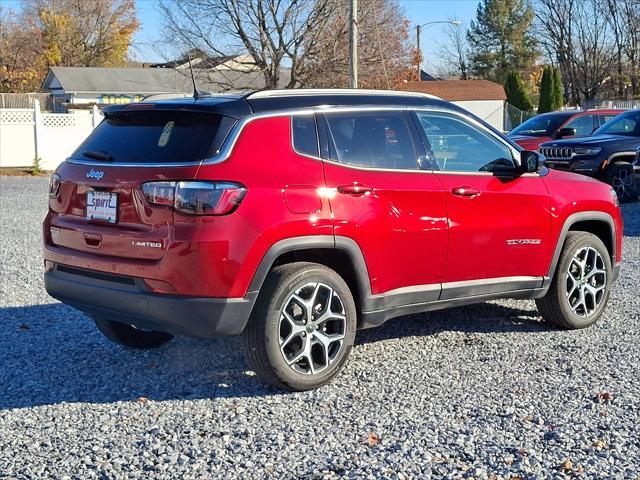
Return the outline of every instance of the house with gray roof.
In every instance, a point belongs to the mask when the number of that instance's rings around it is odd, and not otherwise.
[[[91,67],[51,67],[43,83],[41,90],[52,94],[53,98],[54,111],[65,111],[69,109],[89,108],[94,105],[102,106],[140,101],[149,95],[166,94],[188,94],[194,92],[189,68],[113,68]],[[242,91],[259,90],[265,87],[262,71],[255,69],[236,70],[227,68],[215,69],[193,68],[199,90],[209,92]],[[291,77],[288,69],[282,69],[279,87],[284,87]]]

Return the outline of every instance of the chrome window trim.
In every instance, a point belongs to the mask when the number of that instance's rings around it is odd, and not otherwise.
[[[118,167],[166,168],[214,165],[223,162],[228,159],[234,149],[240,135],[246,126],[253,121],[262,119],[298,115],[306,115],[318,113],[359,111],[424,111],[445,113],[459,117],[496,139],[511,151],[516,164],[520,165],[520,152],[498,135],[474,119],[461,112],[441,107],[428,107],[397,105],[341,106],[332,106],[328,105],[316,107],[275,111],[250,114],[242,118],[232,127],[217,153],[209,158],[200,161],[188,162],[153,163],[115,162],[104,162],[71,158],[66,159],[65,162],[81,165],[107,167],[113,166]],[[439,171],[417,169],[413,170],[385,169],[349,166],[351,168],[361,168],[369,170],[400,172],[400,171],[430,173]],[[476,173],[493,175],[493,172],[458,172],[463,174]],[[300,154],[309,158],[325,161],[330,160]],[[292,137],[290,136],[291,145],[293,149]],[[343,166],[348,165],[341,163],[336,164]]]

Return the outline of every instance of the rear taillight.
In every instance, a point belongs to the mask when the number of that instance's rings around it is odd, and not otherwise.
[[[49,186],[49,197],[52,198],[57,198],[59,192],[61,180],[59,175],[57,173],[53,173],[50,177]]]
[[[142,190],[147,201],[152,204],[171,207],[180,212],[193,215],[223,215],[233,212],[241,202],[246,193],[246,188],[241,184],[229,182],[190,181],[170,182],[163,181],[159,182],[150,182],[142,184]]]

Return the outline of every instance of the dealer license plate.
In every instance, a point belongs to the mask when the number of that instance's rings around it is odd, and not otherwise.
[[[91,220],[96,220],[105,221],[111,223],[116,223],[117,221],[118,197],[116,193],[96,191],[88,191],[87,194],[86,219]]]

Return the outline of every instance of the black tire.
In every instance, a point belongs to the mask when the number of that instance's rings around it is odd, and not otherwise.
[[[618,162],[609,166],[605,171],[605,182],[613,187],[616,193],[620,202],[623,203],[632,202],[638,198],[638,182],[636,178],[633,166],[627,162]]]
[[[354,343],[357,321],[355,305],[351,291],[343,279],[334,271],[324,265],[302,262],[297,262],[276,267],[269,272],[262,287],[243,336],[248,361],[251,367],[262,380],[274,386],[292,391],[303,391],[318,388],[333,379],[344,366]],[[293,311],[300,304],[292,297],[297,291],[302,299],[311,291],[308,302],[313,311],[309,321],[302,307],[297,313]],[[344,319],[326,320],[324,324],[314,324],[337,311],[343,312]],[[312,345],[309,350],[312,354],[302,358],[296,363],[288,363],[285,356],[291,361],[304,352],[307,345]],[[328,347],[317,340],[317,334],[326,341],[333,334],[337,338],[343,335],[342,341],[332,340]],[[291,322],[287,320],[282,312],[286,308],[299,331],[295,333]],[[316,364],[312,358],[320,358],[318,372],[310,366]],[[317,300],[322,290],[327,297],[323,300]],[[326,327],[332,322],[328,335]],[[286,338],[294,339],[287,343]],[[290,347],[294,352],[287,352]]]
[[[158,347],[170,341],[174,336],[165,332],[139,330],[131,325],[110,320],[100,317],[94,317],[93,319],[100,332],[106,337],[113,342],[131,348],[142,349],[146,349]]]
[[[608,299],[612,281],[612,270],[609,252],[601,240],[590,232],[569,232],[564,243],[555,273],[548,291],[544,297],[536,300],[537,307],[544,320],[559,327],[569,329],[579,329],[587,327],[596,322],[605,309]],[[597,268],[604,270],[604,279],[601,273],[594,276],[593,283],[603,283],[604,287],[599,297],[588,293],[592,300],[586,299],[584,308],[579,307],[574,311],[569,303],[574,300],[574,305],[579,304],[579,291],[568,298],[567,290],[575,286],[581,288],[580,281],[575,281],[570,278],[569,270],[570,266],[576,269],[580,268],[573,264],[575,256],[580,252],[584,252],[588,248],[594,249],[599,255],[602,262],[593,254],[586,262],[594,265],[598,263]],[[590,314],[587,305],[595,307]]]

